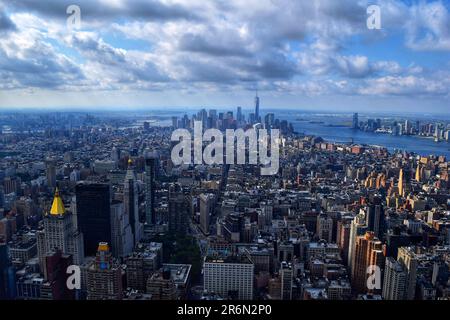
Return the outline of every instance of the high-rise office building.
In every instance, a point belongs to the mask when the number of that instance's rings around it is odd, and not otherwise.
[[[412,132],[412,125],[410,121],[409,120],[405,120],[405,133],[406,135],[410,135]]]
[[[120,264],[114,260],[110,251],[108,243],[103,242],[99,243],[95,260],[91,263],[87,269],[87,300],[120,300],[123,296],[123,289],[122,282],[123,270]]]
[[[114,147],[111,150],[111,154],[110,158],[112,162],[113,161],[116,165],[119,161],[120,159],[120,151],[116,146],[112,146]]]
[[[403,169],[400,169],[398,183],[398,189],[399,195],[400,197],[404,197],[404,174]]]
[[[260,99],[258,95],[258,93],[256,90],[255,103],[255,122],[260,122]]]
[[[97,250],[97,244],[100,242],[107,242],[111,243],[111,202],[110,185],[105,183],[90,183],[82,182],[77,184],[75,189],[76,195],[76,207],[78,223],[78,226],[84,237],[84,247],[86,256],[94,256]]]
[[[382,242],[376,238],[373,232],[366,232],[364,236],[358,236],[356,237],[354,254],[352,264],[352,270],[351,277],[353,288],[360,293],[364,293],[368,291],[367,282],[368,277],[367,268],[371,265],[377,266],[381,269],[383,266],[384,261],[382,253]]]
[[[368,230],[373,231],[376,237],[380,238],[383,236],[385,228],[385,218],[384,209],[379,198],[375,198],[373,203],[368,206],[366,210],[367,216],[367,224]]]
[[[267,113],[264,118],[264,125],[266,129],[271,129],[274,124],[275,120],[275,117],[274,113]]]
[[[5,201],[4,193],[5,195],[4,191],[4,188],[1,184],[0,186],[0,207],[4,207],[4,199]]]
[[[316,232],[319,238],[325,240],[329,243],[333,242],[332,241],[333,226],[333,222],[332,218],[327,215],[329,214],[323,213],[317,217],[317,225]]]
[[[402,300],[405,298],[407,282],[407,274],[404,269],[403,265],[391,257],[387,257],[385,265],[383,285],[382,295],[383,299],[388,300]]]
[[[134,245],[140,241],[142,237],[142,224],[139,220],[138,195],[137,181],[132,161],[130,158],[128,161],[128,167],[125,178],[124,184],[123,203],[124,201],[125,213],[128,215],[134,239]]]
[[[47,279],[46,257],[48,253],[54,252],[54,250],[59,250],[64,254],[68,254],[73,256],[73,262],[78,265],[82,263],[84,259],[83,240],[83,233],[76,229],[73,222],[74,218],[71,212],[66,210],[58,189],[56,189],[53,202],[50,211],[43,217],[43,229],[37,231],[37,244],[38,254],[41,270],[44,274],[44,277]]]
[[[353,115],[352,126],[353,129],[358,129],[359,127],[359,117],[358,113],[354,113]]]
[[[127,288],[131,288],[131,289],[140,291],[141,292],[145,292],[146,285],[146,281],[149,275],[144,271],[144,267],[145,257],[139,254],[132,254],[126,258],[125,262],[126,266],[126,272]]]
[[[232,298],[242,300],[253,300],[254,264],[246,256],[229,256],[224,258],[210,257],[206,257],[204,264],[204,289],[209,292],[214,292],[223,298]]]
[[[172,119],[172,127],[173,129],[177,129],[178,127],[178,118],[176,116],[172,116],[171,121]]]
[[[70,300],[74,299],[74,291],[69,289],[68,288],[66,283],[69,276],[67,272],[68,267],[73,264],[72,255],[68,254],[63,254],[61,250],[56,250],[56,251],[47,253],[45,257],[46,261],[45,268],[46,281],[42,285],[40,295],[40,299],[51,300]]]
[[[403,266],[407,276],[407,283],[405,295],[405,300],[414,300],[415,296],[417,277],[418,260],[416,254],[413,250],[413,247],[400,247],[398,250],[397,261],[401,263]]]
[[[152,295],[152,300],[176,300],[177,296],[177,290],[175,282],[172,278],[170,269],[166,268],[162,268],[162,272],[157,271],[147,280],[147,284],[146,289],[147,289],[147,293]]]
[[[356,239],[357,236],[364,235],[367,230],[365,213],[360,212],[354,219],[351,223],[350,229],[349,244],[348,256],[347,265],[351,271],[353,258]]]
[[[155,191],[156,167],[157,161],[156,154],[152,153],[147,153],[145,161],[145,213],[146,223],[152,225],[156,223],[155,210],[154,211],[155,201]]]
[[[13,299],[15,295],[15,268],[12,266],[9,251],[8,244],[0,242],[0,299],[3,300],[9,299]]]
[[[204,234],[209,234],[210,218],[210,217],[213,212],[214,199],[214,195],[212,194],[200,194],[199,198],[200,202],[200,227]]]
[[[293,271],[292,266],[291,264],[286,262],[282,262],[281,265],[279,272],[281,281],[281,300],[292,300],[292,295],[293,275]]]
[[[48,188],[53,191],[56,187],[56,162],[54,159],[50,158],[49,158],[45,160],[46,168],[46,173]]]
[[[192,204],[191,196],[183,191],[179,183],[174,185],[170,186],[169,191],[169,223],[168,227],[170,232],[181,234],[186,234],[189,226],[189,220],[191,216]]]
[[[421,166],[419,162],[417,165],[417,166],[415,174],[415,180],[418,182],[422,181],[421,180]]]
[[[242,108],[243,107],[238,106],[237,109],[236,119],[238,122],[242,122],[243,121]]]
[[[343,259],[346,263],[348,261],[349,249],[349,243],[351,227],[351,223],[352,221],[349,216],[345,216],[341,220],[337,222],[337,237],[336,242],[338,245],[341,251]]]
[[[111,204],[111,250],[114,257],[118,258],[122,258],[130,254],[133,250],[134,245],[134,241],[128,215],[126,215],[124,209],[123,202],[117,200],[113,200]]]
[[[129,256],[125,259],[126,269],[127,287],[137,290],[141,292],[145,292],[148,278],[152,275],[152,273],[158,270],[162,261],[161,254],[162,247],[162,243],[151,243],[150,246],[145,246],[141,249],[136,250]]]

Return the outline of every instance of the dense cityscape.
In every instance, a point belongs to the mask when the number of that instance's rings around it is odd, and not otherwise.
[[[401,135],[412,136],[430,137],[434,139],[435,142],[444,141],[450,141],[450,124],[448,121],[433,123],[428,122],[422,123],[418,120],[413,122],[407,119],[401,122],[395,121],[383,121],[379,118],[376,119],[370,118],[363,122],[359,121],[359,117],[358,113],[354,113],[352,121],[352,129],[359,129],[364,131],[371,132],[390,134],[397,136]]]
[[[405,152],[392,153],[380,146],[330,142],[319,137],[296,133],[290,122],[278,119],[276,114],[260,111],[260,98],[256,95],[254,110],[248,114],[238,107],[236,111],[201,110],[197,113],[146,120],[112,115],[69,112],[3,113],[0,117],[4,129],[0,136],[0,298],[25,300],[105,300],[449,300],[450,229],[449,161],[441,155],[426,156]],[[173,129],[193,129],[195,121],[200,121],[205,129],[215,128],[220,130],[261,128],[280,131],[280,168],[276,175],[262,176],[258,164],[235,165],[173,164],[171,158]],[[80,274],[79,284],[71,273],[78,270]],[[355,113],[353,127],[361,127]]]
[[[106,318],[109,311],[117,318],[156,317],[183,319],[310,317],[392,317],[389,306],[406,318],[422,310],[430,318],[450,300],[450,0],[211,0],[0,0],[0,301],[14,317],[40,314],[81,319],[92,317]]]

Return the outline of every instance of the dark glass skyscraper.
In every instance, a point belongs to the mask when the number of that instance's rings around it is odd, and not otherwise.
[[[155,224],[156,220],[154,207],[155,197],[155,189],[156,167],[156,163],[157,159],[153,153],[146,154],[145,165],[145,199],[146,203],[145,210],[146,220],[147,224]]]
[[[256,90],[255,103],[255,122],[259,122],[260,121],[259,106],[260,100],[257,92]]]
[[[125,178],[124,185],[123,194],[124,206],[126,215],[128,215],[132,231],[135,244],[141,240],[142,232],[141,228],[142,224],[139,220],[138,193],[137,181],[135,173],[133,164],[130,158],[128,162],[128,167]]]
[[[175,184],[169,188],[169,232],[180,234],[186,234],[188,229],[192,203],[191,202],[191,196],[185,192],[183,190],[179,184]]]
[[[358,129],[359,127],[359,120],[358,113],[354,113],[353,115],[352,126],[353,129]]]
[[[105,183],[81,183],[76,186],[76,205],[77,211],[78,227],[84,236],[84,241],[85,255],[89,255],[92,256],[96,254],[97,248],[99,242],[111,242],[111,219],[110,206],[111,202],[110,189],[110,185]]]
[[[0,243],[0,299],[5,300],[3,299],[8,299],[13,298],[14,281],[10,281],[11,277],[14,273],[14,269],[12,267],[7,244],[5,243]]]

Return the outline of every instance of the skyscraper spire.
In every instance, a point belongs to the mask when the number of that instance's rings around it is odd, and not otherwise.
[[[59,191],[57,187],[55,190],[54,199],[50,210],[50,214],[53,215],[62,215],[65,213],[65,209],[64,204],[59,194]]]
[[[258,90],[256,88],[255,103],[255,118],[256,122],[260,122],[259,107],[259,102],[260,102],[258,94]]]

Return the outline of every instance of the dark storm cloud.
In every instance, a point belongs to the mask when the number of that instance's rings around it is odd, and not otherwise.
[[[175,20],[179,19],[194,20],[198,20],[201,18],[196,13],[180,5],[168,5],[155,0],[137,0],[123,1],[124,5],[114,5],[114,1],[82,0],[75,1],[71,0],[15,0],[11,1],[2,1],[11,8],[20,11],[32,12],[44,16],[57,19],[67,19],[66,9],[70,5],[76,4],[80,7],[83,19],[96,21],[101,20],[119,19],[124,18],[150,20]]]
[[[286,80],[290,79],[296,75],[300,73],[295,63],[291,61],[283,54],[274,52],[276,53],[267,54],[257,57],[253,60],[247,60],[242,63],[240,67],[250,73],[258,75],[261,80],[266,79],[282,79]]]
[[[220,37],[215,37],[209,33],[207,38],[204,36],[193,34],[186,34],[182,36],[180,40],[178,45],[180,50],[203,53],[214,56],[250,56],[252,53],[245,49],[244,43],[236,40],[226,41]]]
[[[15,25],[2,9],[1,4],[0,7],[0,32],[11,31],[17,30]]]

